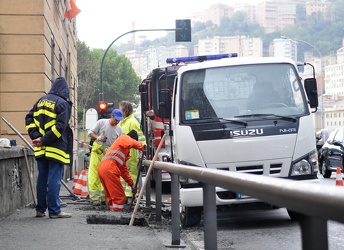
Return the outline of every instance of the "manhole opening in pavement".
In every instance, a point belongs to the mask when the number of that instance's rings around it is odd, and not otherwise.
[[[122,225],[129,225],[131,218],[130,216],[121,216],[119,211],[118,215],[87,215],[86,220],[88,225],[89,224],[103,224]],[[133,224],[133,226],[140,226],[144,227],[145,226],[150,226],[145,218],[140,216],[135,218]]]

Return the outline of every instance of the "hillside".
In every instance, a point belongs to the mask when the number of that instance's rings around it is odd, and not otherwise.
[[[220,25],[215,25],[210,21],[203,23],[199,22],[194,24],[192,28],[192,41],[189,43],[177,43],[189,47],[189,54],[193,56],[193,47],[197,44],[199,39],[203,39],[208,37],[221,36],[236,36],[261,37],[263,40],[264,51],[267,51],[269,45],[273,39],[283,36],[293,39],[306,41],[314,46],[320,51],[323,56],[334,54],[342,45],[342,40],[344,37],[344,19],[342,14],[344,11],[344,1],[336,0],[331,0],[332,6],[327,13],[314,13],[310,16],[306,16],[305,6],[299,5],[296,6],[296,10],[297,16],[295,25],[289,27],[283,30],[267,34],[262,26],[255,24],[251,24],[247,22],[246,14],[243,12],[236,12],[232,18],[222,18]],[[121,54],[129,50],[137,50],[142,51],[152,46],[156,47],[161,46],[171,46],[176,45],[174,31],[165,36],[154,40],[146,40],[138,46],[129,42],[124,44],[113,47]],[[309,45],[305,44],[299,43],[298,50],[298,58],[302,59],[305,51],[310,50]]]

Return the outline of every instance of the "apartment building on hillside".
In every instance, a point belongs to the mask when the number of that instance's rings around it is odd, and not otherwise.
[[[325,67],[325,91],[326,95],[329,95],[334,97],[337,96],[343,96],[344,98],[344,40],[343,42],[343,47],[338,50],[337,51],[337,55],[336,53],[337,60],[336,64],[330,65]]]
[[[144,66],[145,57],[142,52],[141,52],[137,50],[131,50],[124,53],[124,55],[128,58],[131,63],[133,68],[135,71],[137,75],[141,76],[145,73],[143,64]]]
[[[330,1],[324,0],[314,0],[312,1],[307,1],[305,5],[306,11],[306,15],[308,16],[312,14],[313,13],[319,12],[323,12],[324,13],[328,11],[331,5]]]
[[[230,6],[225,4],[217,3],[219,4],[214,4],[212,5],[207,9],[201,12],[195,13],[190,16],[191,19],[193,23],[197,22],[201,22],[204,23],[208,21],[212,21],[214,25],[220,25],[221,21],[222,18],[226,17],[230,18],[234,13],[234,9]]]
[[[268,1],[262,2],[257,4],[257,16],[258,24],[265,28],[265,33],[270,33],[281,30],[287,27],[295,24],[296,16],[296,4],[288,0],[280,1]]]
[[[263,56],[263,42],[261,38],[252,38],[244,36],[222,37],[217,36],[212,38],[206,39],[199,39],[196,51],[197,51],[197,55],[206,55],[227,53],[236,52],[241,57],[245,56],[252,57],[256,57]]]
[[[74,105],[71,122],[71,125],[76,135],[77,123],[76,107],[77,105],[77,53],[76,42],[77,40],[75,19],[69,20],[64,17],[66,9],[66,1],[48,0],[23,0],[21,1],[0,1],[0,21],[1,25],[0,40],[0,115],[8,121],[21,134],[30,141],[25,128],[25,116],[39,98],[49,91],[53,82],[57,77],[61,76],[65,77],[70,86],[70,97]],[[18,135],[0,118],[0,137],[12,140],[16,139],[20,145],[25,145]]]
[[[188,48],[182,45],[166,47],[165,46],[153,47],[147,49],[141,52],[134,50],[128,51],[123,54],[129,59],[132,64],[133,68],[138,76],[139,76],[143,79],[147,77],[148,73],[153,69],[158,67],[166,65],[166,58],[171,57],[185,57],[189,56],[189,52]]]
[[[243,12],[246,14],[247,22],[253,24],[253,23],[257,23],[257,10],[256,5],[245,3],[243,4],[237,4],[233,6],[234,12],[235,13],[241,11],[239,12]]]
[[[274,39],[270,47],[270,56],[279,57],[287,57],[292,58],[296,63],[297,59],[297,42],[291,39],[287,39],[277,38],[279,39]]]
[[[222,18],[226,17],[230,18],[238,11],[246,13],[247,23],[257,23],[266,29],[266,33],[271,33],[275,31],[278,31],[288,26],[295,24],[296,18],[296,9],[299,4],[306,8],[306,16],[310,15],[315,12],[325,12],[330,8],[331,4],[329,0],[284,0],[263,0],[255,4],[240,3],[227,5],[222,3],[214,4],[205,10],[191,15],[189,17],[193,22],[191,23],[212,21],[214,25],[220,25]]]

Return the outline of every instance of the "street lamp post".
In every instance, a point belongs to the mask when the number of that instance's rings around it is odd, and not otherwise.
[[[311,47],[318,53],[320,62],[320,76],[322,77],[322,55],[321,53],[315,46],[308,42],[303,40],[297,39],[291,39],[295,41],[304,43],[310,46]],[[324,128],[324,114],[323,109],[324,111],[323,96],[323,81],[321,81],[320,89],[321,95],[321,108],[320,112],[321,118],[321,128]],[[280,37],[283,39],[290,39],[290,38],[283,36]],[[322,80],[324,79],[320,79]]]
[[[306,44],[312,47],[318,53],[320,62],[320,69],[321,83],[320,87],[321,97],[321,108],[320,112],[321,116],[321,129],[324,128],[324,113],[323,94],[323,89],[322,68],[322,55],[318,49],[313,45],[310,43],[306,41],[300,40],[296,40],[295,38],[295,41],[301,42]]]
[[[132,30],[125,33],[124,33],[111,42],[105,51],[101,61],[100,72],[100,86],[99,101],[104,101],[103,86],[103,81],[102,83],[103,77],[103,68],[104,60],[106,56],[107,53],[113,44],[120,38],[127,34],[142,31],[146,31],[144,32],[151,31],[172,31],[183,30],[186,28],[176,28],[172,29],[148,29]]]

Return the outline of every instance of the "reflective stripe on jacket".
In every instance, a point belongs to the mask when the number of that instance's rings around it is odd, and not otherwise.
[[[119,136],[111,146],[108,150],[105,155],[102,159],[101,164],[113,164],[113,167],[117,167],[119,171],[119,175],[130,185],[132,185],[133,181],[128,171],[126,164],[126,159],[129,154],[129,150],[132,148],[139,149],[143,149],[144,145],[133,139],[129,136],[124,134],[120,136]]]
[[[34,148],[34,153],[36,158],[43,157],[50,159],[55,160],[64,164],[70,164],[73,151],[73,136],[71,128],[69,126],[69,120],[70,120],[72,104],[69,100],[69,88],[67,82],[63,77],[59,77],[54,82],[48,94],[40,98],[26,116],[25,119],[26,128],[32,140],[41,137],[43,146]]]
[[[105,201],[105,195],[103,189],[103,187],[99,178],[98,171],[98,166],[103,156],[103,145],[99,143],[95,140],[92,146],[92,147],[89,165],[88,178],[88,185],[89,197],[91,201],[91,202],[98,201]]]

